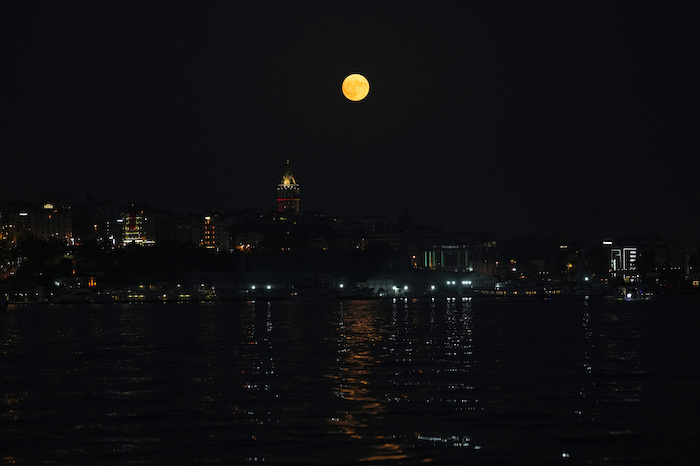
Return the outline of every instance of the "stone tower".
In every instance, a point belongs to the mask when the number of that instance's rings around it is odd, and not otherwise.
[[[299,213],[300,193],[300,187],[297,183],[292,173],[289,160],[287,160],[286,170],[277,188],[277,213]]]

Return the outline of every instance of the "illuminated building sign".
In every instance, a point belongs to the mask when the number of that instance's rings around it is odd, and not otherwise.
[[[610,254],[610,269],[613,271],[619,271],[623,269],[622,262],[622,253],[620,249],[611,249]]]
[[[634,276],[637,269],[637,257],[638,255],[636,247],[624,247],[622,248],[614,248],[610,249],[610,271],[612,272],[612,276],[616,276],[621,272],[626,278],[628,273],[632,274],[629,276]]]
[[[624,269],[628,271],[636,271],[637,269],[636,265],[637,257],[637,248],[633,247],[628,248],[623,248]]]
[[[414,263],[414,267],[424,268],[436,270],[456,270],[470,269],[469,254],[465,246],[441,245],[435,245],[429,250],[424,250],[422,263],[417,260]]]

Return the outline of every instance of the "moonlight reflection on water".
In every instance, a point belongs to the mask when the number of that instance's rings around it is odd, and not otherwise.
[[[572,300],[546,301],[529,300],[465,299],[289,302],[249,302],[168,305],[12,306],[0,316],[0,335],[3,403],[0,418],[4,434],[0,442],[6,462],[35,463],[49,460],[75,464],[202,462],[226,464],[254,461],[341,464],[433,461],[454,465],[470,459],[487,461],[554,462],[566,458],[579,462],[626,462],[672,458],[682,462],[695,454],[698,377],[693,369],[699,350],[693,331],[700,319],[696,300],[660,300],[644,303]],[[658,323],[663,310],[664,326]]]

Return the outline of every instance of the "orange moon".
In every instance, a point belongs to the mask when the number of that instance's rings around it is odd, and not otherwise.
[[[342,92],[346,98],[352,101],[361,101],[369,94],[369,83],[367,79],[360,74],[351,74],[345,78],[342,84]]]

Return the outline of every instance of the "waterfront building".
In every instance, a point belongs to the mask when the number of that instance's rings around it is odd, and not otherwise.
[[[637,248],[634,246],[627,246],[625,247],[614,247],[610,248],[610,254],[609,258],[610,262],[610,275],[614,278],[620,277],[626,282],[633,282],[638,280],[637,263]]]
[[[468,271],[472,270],[469,258],[469,250],[467,245],[457,244],[441,244],[437,245],[433,245],[420,251],[411,255],[411,261],[413,268],[417,268],[433,270],[441,270]]]

